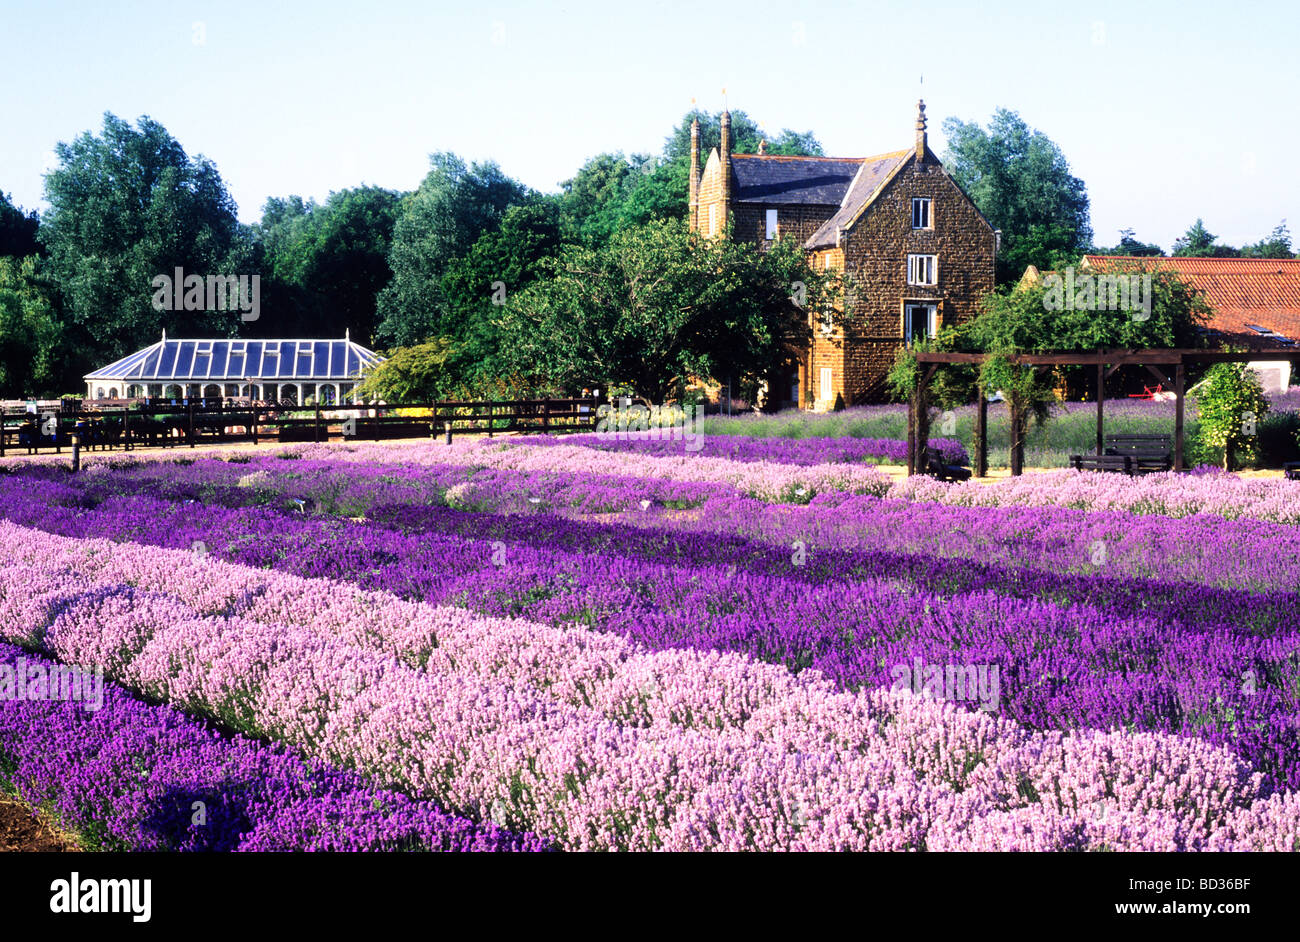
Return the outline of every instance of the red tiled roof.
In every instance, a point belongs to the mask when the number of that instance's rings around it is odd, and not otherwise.
[[[1213,311],[1207,326],[1224,335],[1257,343],[1268,339],[1246,325],[1257,325],[1300,343],[1300,259],[1266,259],[1179,257],[1138,257],[1086,255],[1083,267],[1104,271],[1136,265],[1173,272],[1202,293]]]

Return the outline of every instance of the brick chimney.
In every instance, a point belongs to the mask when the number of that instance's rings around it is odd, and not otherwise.
[[[721,171],[721,185],[722,219],[724,228],[730,211],[732,193],[732,170],[730,161],[731,151],[731,118],[729,110],[724,110],[721,119],[721,144],[720,149]]]
[[[923,100],[919,100],[917,108],[915,147],[915,159],[918,164],[924,162],[927,143],[925,105]]]
[[[693,120],[691,126],[691,140],[689,194],[689,207],[690,231],[698,231],[699,225],[699,186],[700,128],[698,114]]]

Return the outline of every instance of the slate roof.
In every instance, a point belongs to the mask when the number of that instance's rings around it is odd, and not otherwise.
[[[356,378],[362,369],[383,360],[378,354],[349,340],[292,339],[288,340],[164,339],[156,343],[84,376],[85,380],[131,380],[144,382],[197,381],[209,382],[253,380],[340,380]]]
[[[805,249],[815,249],[836,246],[838,228],[847,226],[872,200],[881,186],[901,163],[915,152],[909,149],[867,158],[861,162],[858,170],[843,196],[839,210],[811,236],[805,244]]]
[[[1213,311],[1207,326],[1225,337],[1254,344],[1269,343],[1281,347],[1300,343],[1300,259],[1265,259],[1174,257],[1137,257],[1086,255],[1083,267],[1102,272],[1140,265],[1174,272],[1203,294]]]
[[[859,158],[839,158],[733,154],[731,162],[735,183],[735,197],[739,202],[818,205],[829,206],[839,205],[863,160]]]

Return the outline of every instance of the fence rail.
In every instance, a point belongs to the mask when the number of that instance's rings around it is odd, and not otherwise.
[[[483,401],[443,401],[399,406],[379,405],[352,405],[300,407],[234,400],[97,400],[92,403],[35,403],[0,404],[0,458],[13,451],[37,454],[46,450],[60,453],[66,448],[92,450],[132,450],[137,447],[179,447],[218,442],[321,442],[333,440],[386,440],[445,436],[448,442],[455,434],[542,433],[592,430],[597,420],[597,399],[570,399]]]

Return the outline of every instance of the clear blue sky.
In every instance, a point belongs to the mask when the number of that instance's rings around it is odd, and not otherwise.
[[[947,115],[984,123],[998,106],[1012,108],[1058,143],[1088,188],[1098,242],[1112,245],[1125,225],[1166,248],[1199,214],[1210,230],[1232,244],[1262,239],[1282,217],[1300,234],[1300,125],[1296,103],[1300,13],[1292,2],[926,4],[752,0],[746,3],[568,2],[551,3],[243,2],[40,3],[0,0],[0,187],[26,208],[44,208],[41,182],[55,143],[99,127],[105,110],[132,121],[145,113],[165,125],[187,150],[215,160],[246,222],[255,221],[267,196],[315,196],[364,182],[403,190],[417,187],[436,149],[499,162],[505,171],[538,189],[552,191],[587,158],[601,151],[654,152],[693,99],[716,111],[725,85],[730,103],[772,128],[812,129],[831,155],[862,155],[909,146],[920,74],[936,151],[943,147],[940,125]]]

